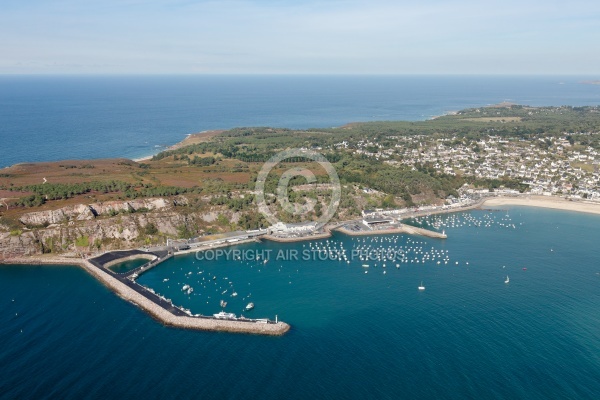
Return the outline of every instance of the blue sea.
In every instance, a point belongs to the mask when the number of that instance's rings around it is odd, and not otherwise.
[[[227,310],[239,314],[249,300],[256,306],[247,316],[279,318],[293,325],[289,334],[277,338],[235,334],[197,332],[164,327],[136,307],[119,298],[78,267],[0,266],[0,398],[70,398],[333,399],[597,399],[600,388],[600,255],[596,246],[600,231],[600,216],[524,207],[510,207],[502,210],[474,211],[435,217],[413,223],[447,231],[448,240],[399,235],[354,238],[338,234],[327,240],[289,244],[269,243],[234,246],[242,254],[269,250],[268,262],[235,258],[217,261],[199,260],[194,254],[171,259],[141,276],[138,280],[198,314],[218,312],[220,299],[228,301]],[[323,257],[301,262],[285,258],[294,249],[300,254],[309,249],[345,250],[349,262]],[[395,249],[402,259],[365,261],[351,255],[362,249]],[[189,296],[180,290],[185,283],[195,288]],[[422,283],[427,290],[416,289]]]
[[[116,157],[136,158],[151,155],[185,138],[187,134],[208,130],[248,126],[268,126],[303,129],[340,126],[350,122],[382,120],[423,120],[452,111],[507,101],[535,106],[550,105],[600,105],[600,86],[579,83],[598,77],[554,76],[535,77],[501,76],[152,76],[139,77],[119,76],[5,76],[0,76],[0,167],[24,162]]]

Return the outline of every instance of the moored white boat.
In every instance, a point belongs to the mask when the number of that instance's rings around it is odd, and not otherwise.
[[[220,312],[216,314],[213,314],[213,317],[217,319],[236,319],[236,315],[232,313],[227,313],[223,311]]]

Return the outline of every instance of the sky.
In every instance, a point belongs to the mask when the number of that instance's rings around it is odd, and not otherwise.
[[[126,0],[0,0],[0,74],[371,74],[566,74],[581,75],[600,74],[600,1],[516,1],[429,0],[421,2],[398,0],[329,0],[248,0],[244,1]]]

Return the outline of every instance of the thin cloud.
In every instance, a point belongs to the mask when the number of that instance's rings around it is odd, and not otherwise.
[[[484,3],[473,1],[434,1],[423,4],[401,1],[199,1],[166,0],[154,1],[64,1],[26,1],[11,5],[0,5],[0,52],[0,73],[20,73],[17,62],[44,73],[44,65],[64,66],[64,72],[92,72],[119,73],[179,73],[194,72],[213,73],[417,73],[425,71],[432,73],[588,73],[597,71],[598,52],[594,45],[600,40],[600,4],[578,1],[566,5],[557,1],[535,2],[511,1]],[[578,57],[578,63],[569,62],[563,55]]]

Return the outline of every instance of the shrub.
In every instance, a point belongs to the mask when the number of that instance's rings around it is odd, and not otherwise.
[[[89,237],[87,236],[81,236],[76,239],[75,244],[78,247],[88,247],[89,245]]]

